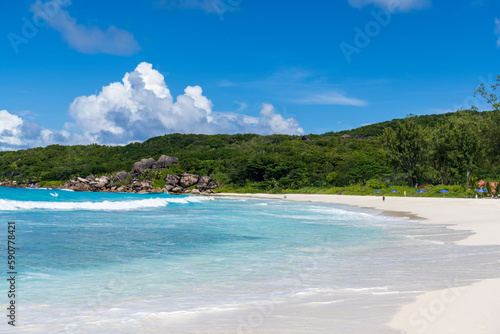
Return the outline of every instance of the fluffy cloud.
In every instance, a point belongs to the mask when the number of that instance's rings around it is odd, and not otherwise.
[[[360,8],[365,6],[371,4],[378,6],[385,9],[390,9],[395,12],[396,10],[406,12],[415,9],[421,9],[427,7],[431,5],[431,0],[348,0],[350,5],[357,8]]]
[[[152,68],[151,64],[143,62],[133,71],[125,74],[121,82],[112,83],[102,88],[98,95],[83,96],[76,98],[70,107],[70,114],[76,122],[68,127],[82,130],[82,135],[91,142],[118,144],[139,140],[144,140],[154,136],[177,132],[184,133],[202,133],[207,134],[245,132],[264,134],[280,133],[289,134],[302,134],[303,130],[295,119],[286,119],[279,115],[271,105],[264,104],[259,117],[254,117],[233,113],[214,113],[212,101],[204,96],[201,86],[189,86],[174,100],[165,82],[162,74]]]
[[[294,118],[287,119],[277,113],[272,105],[264,103],[258,117],[229,112],[214,112],[212,101],[204,96],[201,86],[188,86],[182,95],[173,98],[162,74],[152,68],[151,64],[143,62],[134,71],[125,74],[121,82],[114,82],[102,88],[101,92],[95,95],[77,97],[70,105],[69,112],[74,121],[66,125],[65,130],[51,130],[41,128],[38,124],[27,121],[4,110],[0,110],[0,149],[18,149],[24,147],[44,146],[50,144],[85,144],[94,143],[119,145],[135,141],[142,141],[152,137],[172,133],[197,133],[206,134],[229,133],[285,134],[304,134],[303,130]]]
[[[88,27],[82,24],[78,24],[75,18],[71,17],[67,11],[62,8],[71,5],[71,0],[55,0],[42,2],[39,0],[32,5],[30,9],[36,16],[47,20],[49,26],[59,32],[68,44],[79,52],[91,54],[103,53],[115,55],[130,55],[135,53],[140,49],[139,45],[132,35],[126,31],[113,26],[104,31],[96,26]]]
[[[5,145],[21,145],[22,141],[20,136],[21,134],[21,128],[23,124],[23,120],[19,117],[15,115],[10,114],[7,110],[0,110],[0,143]]]
[[[497,17],[495,20],[495,33],[498,37],[497,42],[497,47],[500,47],[500,21]]]
[[[10,113],[6,110],[0,110],[0,150],[13,150],[27,147],[44,146],[55,143],[69,143],[71,140],[71,136],[69,132],[65,130],[58,131],[54,131],[46,129],[42,129],[37,123],[27,121],[16,115]]]

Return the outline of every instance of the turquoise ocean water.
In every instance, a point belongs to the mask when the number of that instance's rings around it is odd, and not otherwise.
[[[7,221],[16,221],[17,293],[16,302],[18,306],[16,333],[398,333],[384,325],[401,305],[427,290],[459,287],[484,278],[500,277],[499,246],[455,246],[451,242],[465,237],[470,233],[450,230],[444,226],[419,224],[403,218],[387,217],[374,212],[341,206],[273,200],[179,196],[164,194],[123,194],[89,193],[42,189],[0,189],[0,212],[3,265],[2,274],[7,277]],[[7,305],[7,281],[2,277],[1,293],[2,305]],[[14,333],[5,320],[0,325],[0,333]]]

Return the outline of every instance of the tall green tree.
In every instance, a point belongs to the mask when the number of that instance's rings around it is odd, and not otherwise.
[[[439,173],[441,182],[442,185],[453,183],[453,179],[457,171],[454,156],[456,153],[456,147],[454,137],[455,134],[453,130],[452,123],[445,120],[438,121],[438,124],[432,134],[432,139],[430,145],[430,154],[429,154],[432,167]]]
[[[486,142],[486,146],[487,152],[493,162],[497,162],[500,155],[500,102],[496,93],[495,92],[500,89],[500,75],[496,78],[495,82],[488,87],[487,88],[483,82],[476,90],[474,96],[479,95],[485,99],[487,103],[492,106],[493,110],[486,115],[486,125],[484,129],[484,138]]]
[[[440,174],[442,184],[453,184],[458,173],[468,186],[471,175],[477,168],[483,157],[482,133],[483,129],[483,122],[477,111],[472,110],[466,111],[460,110],[447,119],[442,119],[434,129],[431,144],[430,156],[433,166]]]
[[[493,110],[499,111],[500,109],[500,103],[496,94],[495,95],[495,91],[500,89],[500,75],[496,77],[495,83],[491,84],[487,89],[484,83],[480,83],[482,84],[475,90],[474,96],[480,95],[481,96],[495,109]]]
[[[426,168],[426,157],[428,150],[428,132],[420,125],[415,121],[415,117],[410,116],[398,122],[394,130],[390,128],[386,128],[381,136],[381,140],[383,144],[388,151],[388,156],[392,164],[402,170],[409,178],[409,183],[411,187],[417,187],[423,175]]]

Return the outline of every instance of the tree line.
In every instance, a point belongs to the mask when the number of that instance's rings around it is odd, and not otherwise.
[[[386,128],[380,138],[381,143],[387,150],[392,164],[408,176],[410,186],[417,186],[422,183],[440,183],[444,185],[462,184],[468,187],[477,182],[477,177],[487,171],[494,171],[498,170],[500,152],[500,104],[495,92],[500,86],[500,75],[495,84],[488,89],[482,84],[474,93],[483,97],[493,108],[491,112],[480,113],[476,106],[469,110],[460,110],[446,117],[440,118],[436,125],[432,127],[419,125],[413,115],[397,122],[395,128]]]
[[[64,181],[78,176],[83,177],[92,174],[96,176],[114,174],[120,171],[130,171],[134,162],[149,157],[156,159],[163,154],[174,156],[181,160],[178,164],[170,166],[168,172],[174,174],[186,172],[212,176],[215,182],[222,183],[234,190],[241,189],[260,191],[298,190],[309,187],[325,189],[353,185],[378,187],[407,186],[417,187],[427,184],[435,184],[472,186],[479,180],[500,181],[500,106],[494,94],[500,81],[490,90],[482,86],[476,91],[492,105],[493,111],[479,112],[475,109],[436,115],[409,116],[404,119],[379,123],[347,131],[302,136],[277,135],[263,136],[252,134],[218,135],[172,134],[153,138],[141,143],[132,143],[124,146],[86,145],[63,146],[57,145],[14,151],[0,152],[0,181],[11,180],[21,183]],[[364,139],[340,139],[343,134],[362,135]]]

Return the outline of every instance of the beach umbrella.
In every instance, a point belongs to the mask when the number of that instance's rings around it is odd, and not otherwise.
[[[443,197],[445,197],[445,193],[449,193],[449,191],[445,189],[442,190],[438,192],[443,194]]]
[[[375,191],[376,194],[380,194],[382,192],[378,190]]]
[[[398,191],[394,190],[392,190],[391,193],[398,193]]]
[[[482,193],[487,193],[487,190],[485,189],[479,188],[481,189],[476,190],[476,192],[481,193],[481,197],[482,197]]]
[[[417,193],[421,194],[426,192],[423,190],[419,190],[418,189]]]

